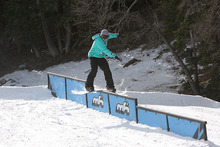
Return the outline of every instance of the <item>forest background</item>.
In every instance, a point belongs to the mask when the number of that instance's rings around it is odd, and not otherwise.
[[[188,94],[196,94],[204,96],[220,101],[220,4],[220,0],[43,0],[0,0],[0,77],[15,70],[24,68],[30,70],[42,70],[50,66],[71,61],[79,61],[87,58],[87,53],[91,46],[92,42],[91,37],[105,28],[111,32],[120,34],[119,39],[109,41],[108,48],[117,53],[127,50],[131,50],[141,46],[143,50],[151,49],[165,43],[168,47],[160,53],[171,51],[177,62],[178,62],[186,78],[182,83],[184,89],[183,93]]]

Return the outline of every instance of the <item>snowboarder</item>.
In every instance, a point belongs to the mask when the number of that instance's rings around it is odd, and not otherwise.
[[[108,49],[107,48],[107,43],[108,39],[115,38],[117,38],[119,34],[117,33],[109,33],[107,29],[103,29],[101,32],[93,36],[92,38],[94,41],[90,50],[88,54],[88,56],[90,60],[91,70],[87,78],[86,84],[85,86],[86,90],[90,92],[94,91],[94,87],[93,83],[97,73],[98,67],[104,72],[104,74],[106,82],[106,89],[112,92],[115,92],[116,90],[114,86],[114,83],[112,78],[112,74],[110,70],[109,65],[106,59],[105,58],[106,55],[112,58],[118,59],[120,62],[121,60],[117,55],[113,53]]]

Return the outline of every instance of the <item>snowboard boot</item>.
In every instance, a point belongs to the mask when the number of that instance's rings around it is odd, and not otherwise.
[[[106,89],[110,92],[111,92],[115,93],[116,91],[117,90],[113,87],[106,86]]]
[[[89,87],[85,86],[85,89],[90,92],[93,92],[94,91],[94,87]]]

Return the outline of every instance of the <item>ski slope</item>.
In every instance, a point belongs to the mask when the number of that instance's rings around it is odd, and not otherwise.
[[[30,71],[25,70],[19,71],[6,75],[2,78],[15,80],[15,83],[8,82],[0,88],[0,146],[6,147],[21,146],[45,147],[50,146],[58,147],[63,146],[135,146],[172,146],[189,147],[193,146],[200,147],[209,146],[213,147],[220,146],[220,103],[203,97],[182,95],[176,94],[176,89],[170,87],[179,87],[178,80],[183,77],[178,77],[177,71],[172,70],[173,66],[177,66],[169,53],[165,54],[162,59],[156,61],[152,60],[157,56],[158,52],[154,50],[144,51],[136,50],[120,54],[123,59],[123,63],[110,59],[109,60],[110,67],[112,71],[117,93],[138,99],[138,104],[145,107],[190,117],[196,119],[207,121],[207,127],[208,141],[198,140],[188,137],[183,137],[171,132],[157,128],[151,127],[115,117],[111,115],[86,108],[86,106],[68,100],[58,99],[53,97],[47,87],[47,72],[53,72],[85,80],[89,69],[89,61],[85,60],[80,62],[71,62],[51,67],[43,71]],[[96,89],[102,89],[105,85],[103,74],[100,70],[95,81]],[[134,57],[143,61],[125,68],[121,66],[125,63]]]

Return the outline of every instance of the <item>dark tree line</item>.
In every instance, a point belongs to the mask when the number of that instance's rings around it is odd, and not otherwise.
[[[2,54],[13,48],[16,52],[20,53],[24,48],[26,52],[30,51],[34,51],[38,58],[40,56],[42,51],[47,48],[50,55],[55,57],[77,50],[77,48],[89,47],[91,43],[91,36],[104,28],[106,28],[113,32],[119,32],[122,34],[123,42],[121,41],[122,46],[120,46],[121,50],[125,47],[130,47],[133,42],[140,42],[140,37],[146,35],[149,28],[145,27],[146,23],[146,17],[150,12],[148,9],[151,4],[147,1],[143,0],[142,1],[138,0],[94,0],[49,0],[45,1],[41,0],[1,0],[1,13],[0,17],[1,21],[0,27],[1,31],[0,42],[3,47],[2,50]]]
[[[163,43],[167,44],[168,48],[174,55],[181,67],[186,78],[183,82],[185,89],[189,89],[187,93],[204,95],[212,98],[218,100],[220,99],[220,62],[220,1],[218,0],[145,0],[0,0],[0,60],[1,64],[13,60],[6,55],[12,52],[25,57],[23,58],[34,58],[39,59],[42,64],[46,61],[41,58],[54,61],[61,58],[61,60],[71,54],[73,58],[81,59],[86,57],[92,42],[91,37],[105,28],[111,31],[120,33],[120,38],[114,41],[110,47],[115,52],[124,50],[128,48],[132,49],[140,45],[145,44],[145,48],[151,48]]]

